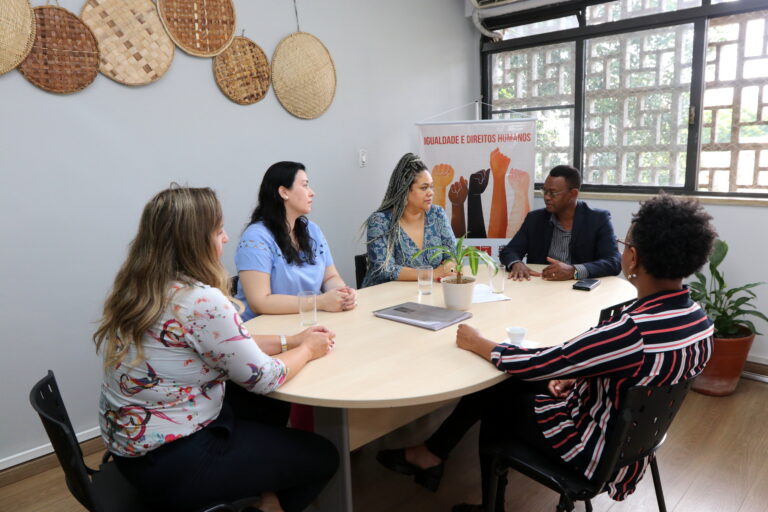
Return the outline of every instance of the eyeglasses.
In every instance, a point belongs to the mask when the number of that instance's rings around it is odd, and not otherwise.
[[[618,243],[623,245],[627,247],[634,247],[634,244],[631,243],[621,239],[617,237],[615,237],[615,241]]]
[[[542,195],[545,197],[549,197],[554,198],[566,192],[568,192],[568,190],[554,191],[552,190],[542,189]]]

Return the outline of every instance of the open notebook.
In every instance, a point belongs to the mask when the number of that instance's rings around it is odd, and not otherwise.
[[[472,317],[471,313],[463,311],[456,311],[434,306],[412,302],[407,302],[398,305],[378,310],[373,312],[375,316],[400,322],[435,331],[457,323]]]

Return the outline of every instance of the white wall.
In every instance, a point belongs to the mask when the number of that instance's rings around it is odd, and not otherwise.
[[[0,77],[0,323],[3,353],[0,359],[0,469],[42,454],[47,437],[27,401],[28,390],[50,368],[55,371],[76,431],[94,434],[100,365],[90,340],[103,300],[134,233],[143,203],[173,180],[194,186],[213,186],[217,191],[225,209],[226,227],[233,239],[223,257],[230,271],[237,238],[253,207],[260,179],[268,164],[287,158],[305,163],[317,197],[311,217],[323,227],[344,278],[354,284],[353,254],[363,251],[357,238],[359,226],[380,200],[390,172],[401,153],[418,149],[414,123],[479,97],[479,38],[464,12],[464,0],[326,0],[298,2],[302,29],[321,38],[336,62],[338,86],[332,107],[316,121],[297,120],[281,108],[272,90],[261,103],[243,108],[222,96],[213,79],[210,59],[193,58],[178,50],[168,74],[153,85],[128,89],[100,75],[89,88],[71,96],[58,96],[39,90],[14,71]],[[295,30],[292,2],[282,0],[235,0],[239,25],[270,57],[280,39]],[[357,166],[357,149],[367,148],[370,162],[364,170]],[[61,6],[79,13],[82,0],[60,0]],[[472,108],[452,114],[444,119],[465,119],[475,113]]]

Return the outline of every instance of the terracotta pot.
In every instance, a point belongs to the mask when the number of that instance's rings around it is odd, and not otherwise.
[[[474,286],[476,281],[474,277],[463,276],[461,285],[456,283],[456,277],[443,278],[441,282],[445,304],[448,309],[464,311],[470,308],[472,300]]]
[[[694,381],[692,387],[695,391],[708,395],[717,396],[726,396],[732,394],[736,389],[755,335],[744,326],[741,330],[744,336],[737,338],[714,338],[712,355],[701,374]]]

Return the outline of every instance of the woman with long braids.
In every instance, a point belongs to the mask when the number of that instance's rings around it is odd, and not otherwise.
[[[236,253],[235,262],[239,277],[236,297],[247,305],[242,317],[246,321],[259,314],[286,314],[298,312],[297,294],[302,291],[313,291],[318,294],[317,305],[320,310],[339,312],[355,308],[356,291],[345,284],[335,267],[328,244],[320,228],[305,216],[310,213],[314,196],[303,163],[283,161],[270,166],[263,177],[258,196],[258,203],[252,214],[250,222],[242,234]]]
[[[211,189],[172,187],[157,194],[144,208],[138,230],[103,308],[103,316],[93,339],[105,362],[99,405],[101,434],[119,469],[147,501],[146,510],[182,511],[199,510],[215,504],[261,496],[261,503],[247,510],[269,512],[301,512],[313,501],[336,470],[339,457],[330,442],[314,434],[286,428],[289,404],[262,396],[277,389],[310,362],[332,350],[334,334],[318,325],[288,338],[291,349],[281,352],[286,336],[249,335],[229,295],[228,276],[219,259],[227,239],[219,200]]]
[[[434,279],[438,280],[452,273],[454,265],[448,261],[430,260],[428,251],[413,259],[414,254],[426,247],[442,245],[451,246],[457,243],[443,208],[432,204],[434,194],[432,177],[423,162],[415,154],[407,153],[399,161],[391,176],[384,198],[380,206],[366,221],[368,270],[363,282],[363,287],[396,280],[415,281],[417,277],[416,267],[427,265],[434,267]]]

